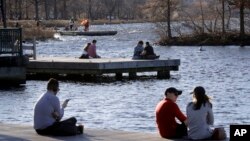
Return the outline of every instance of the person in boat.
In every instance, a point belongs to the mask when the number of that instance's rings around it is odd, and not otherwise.
[[[144,48],[143,52],[141,54],[142,58],[145,59],[157,59],[161,56],[157,56],[154,52],[154,49],[153,48],[148,41],[147,43],[146,41],[146,46]]]
[[[158,103],[155,110],[156,117],[156,121],[159,133],[162,138],[182,138],[182,137],[187,135],[187,126],[186,128],[187,122],[187,118],[181,111],[176,103],[177,99],[182,93],[183,92],[173,87],[170,87],[166,89],[165,94],[165,98]],[[177,118],[182,124],[177,123],[176,120]]]
[[[88,19],[84,19],[81,23],[84,27],[84,30],[85,32],[90,30],[89,29],[90,24]]]
[[[142,57],[141,53],[142,53],[144,48],[143,47],[143,43],[144,45],[143,41],[139,41],[137,45],[134,49],[133,59],[142,59]]]
[[[89,57],[96,58],[101,58],[97,53],[96,49],[96,45],[97,41],[95,40],[93,40],[92,43],[88,48],[87,52],[89,56]]]
[[[88,49],[91,45],[91,43],[87,43],[87,45],[83,48],[83,52],[81,56],[78,58],[83,59],[87,59],[92,58],[92,57],[88,55]]]
[[[72,17],[69,22],[69,27],[72,32],[74,25],[74,21]]]
[[[187,111],[188,123],[188,138],[194,140],[201,140],[205,139],[212,140],[224,139],[226,138],[226,134],[224,130],[224,128],[215,128],[214,130],[210,128],[210,125],[213,125],[214,121],[214,117],[212,108],[212,104],[209,97],[206,95],[205,90],[202,86],[199,86],[195,88],[191,94],[193,94],[193,102],[190,102],[187,106],[186,113]]]
[[[41,96],[36,103],[34,109],[34,128],[36,132],[40,135],[64,136],[71,136],[81,134],[83,133],[84,126],[82,125],[78,125],[77,127],[76,123],[77,121],[75,117],[72,117],[68,119],[61,121],[62,118],[64,114],[64,110],[67,106],[69,99],[65,100],[62,105],[63,106],[60,106],[60,102],[58,97],[57,96],[58,93],[60,89],[59,88],[59,83],[56,79],[52,78],[48,80],[47,87],[47,92],[42,95]]]

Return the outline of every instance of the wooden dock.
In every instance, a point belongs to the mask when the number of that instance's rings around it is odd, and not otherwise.
[[[84,129],[84,134],[75,136],[67,137],[61,137],[41,136],[36,133],[32,127],[33,126],[25,125],[13,125],[0,123],[0,140],[7,141],[187,141],[189,140],[177,139],[172,140],[168,139],[164,139],[160,137],[157,133],[149,133],[135,132],[131,132],[116,130],[93,129]],[[228,137],[227,139],[223,141],[229,141]]]
[[[180,63],[180,59],[162,60],[135,60],[128,58],[113,58],[89,59],[67,58],[63,58],[57,57],[55,58],[39,58],[36,60],[30,60],[27,69],[27,75],[39,75],[44,76],[49,75],[53,76],[60,75],[69,75],[77,77],[80,76],[98,76],[104,74],[108,74],[112,73],[115,74],[117,79],[123,79],[123,73],[128,73],[130,79],[135,79],[138,72],[157,72],[157,78],[162,79],[170,78],[170,71],[177,71],[179,67]]]

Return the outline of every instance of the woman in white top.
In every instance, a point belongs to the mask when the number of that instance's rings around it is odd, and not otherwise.
[[[211,138],[213,134],[213,130],[210,127],[211,124],[212,126],[214,122],[214,118],[212,108],[212,104],[209,100],[209,97],[205,94],[205,90],[203,87],[199,86],[197,87],[196,87],[192,93],[193,95],[193,102],[190,102],[187,106],[186,113],[187,111],[188,125],[188,136],[189,138],[194,140],[205,139]]]

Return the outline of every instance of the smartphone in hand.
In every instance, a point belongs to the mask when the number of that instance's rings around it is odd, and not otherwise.
[[[63,102],[62,107],[65,108],[66,108],[68,103],[70,99],[67,99]]]

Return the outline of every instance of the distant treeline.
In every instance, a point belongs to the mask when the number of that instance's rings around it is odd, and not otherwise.
[[[146,0],[1,0],[3,4],[1,6],[5,9],[6,18],[12,20],[17,20],[34,19],[38,20],[45,19],[43,20],[54,19],[68,19],[72,18],[76,19],[83,18],[87,18],[92,20],[99,19],[110,18],[110,20],[115,18],[124,19],[132,19],[141,18],[142,14],[140,8],[143,4],[144,5]],[[0,16],[1,19],[4,16]]]

